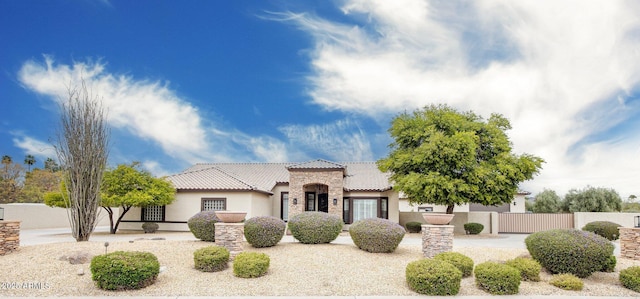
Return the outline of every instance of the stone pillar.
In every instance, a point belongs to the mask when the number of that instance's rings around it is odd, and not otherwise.
[[[0,221],[0,255],[4,255],[18,249],[20,241],[19,234],[20,236],[20,221],[12,221],[9,220],[5,221]]]
[[[640,260],[640,228],[619,227],[620,245],[620,257],[625,258],[636,260]]]
[[[421,226],[422,232],[422,239],[423,255],[428,258],[432,258],[439,253],[451,251],[453,248],[454,225],[434,225],[424,224]]]
[[[215,226],[215,244],[224,247],[228,249],[230,253],[230,259],[234,259],[236,255],[243,251],[244,223],[230,223],[218,222],[214,224]]]

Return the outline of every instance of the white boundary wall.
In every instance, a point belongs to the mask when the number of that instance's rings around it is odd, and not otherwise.
[[[41,203],[14,203],[10,204],[0,204],[0,208],[4,208],[4,220],[17,220],[21,221],[20,229],[26,229],[62,228],[66,228],[70,227],[66,209],[60,208],[53,208]],[[108,214],[100,207],[97,226],[110,226],[109,221]],[[114,214],[118,216],[118,209],[114,207]]]

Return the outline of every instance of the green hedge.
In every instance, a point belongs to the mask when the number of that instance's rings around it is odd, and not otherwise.
[[[540,281],[540,277],[541,265],[536,261],[532,259],[528,258],[521,257],[517,257],[517,258],[507,261],[506,264],[517,269],[521,272],[521,276],[522,280],[527,281],[536,281],[534,282]]]
[[[578,291],[583,289],[584,282],[578,277],[572,274],[566,273],[564,274],[557,274],[552,277],[549,282],[552,285],[565,290],[569,290]]]
[[[253,252],[240,252],[235,258],[233,264],[233,272],[235,276],[243,278],[254,278],[262,276],[266,274],[270,264],[270,260],[269,256],[263,253]]]
[[[413,221],[409,222],[408,221],[405,225],[406,228],[409,233],[420,233],[421,231],[421,229],[422,223]]]
[[[412,262],[407,265],[405,275],[407,283],[412,290],[418,293],[426,295],[435,296],[454,295],[458,294],[462,277],[462,272],[453,265],[445,261],[433,259],[423,259]]]
[[[608,221],[595,221],[586,224],[581,230],[592,232],[605,238],[611,241],[617,240],[619,237],[619,229],[620,225],[616,223]]]
[[[248,243],[257,248],[270,247],[277,245],[283,237],[285,232],[286,224],[282,219],[270,216],[257,216],[249,219],[245,221],[244,230],[244,235]]]
[[[305,244],[316,244],[329,243],[335,240],[342,230],[344,224],[340,216],[321,212],[304,212],[290,217],[288,224],[289,229],[295,239]]]
[[[624,287],[628,289],[632,290],[636,292],[640,292],[640,266],[634,266],[621,270],[619,274],[619,280]]]
[[[215,223],[221,222],[219,218],[215,215],[215,211],[201,211],[190,218],[187,222],[188,226],[190,230],[196,238],[203,241],[214,242],[215,240]]]
[[[463,225],[465,232],[468,232],[468,234],[473,234],[473,235],[481,233],[483,231],[484,227],[482,224],[478,223],[472,223],[466,223]]]
[[[517,294],[519,291],[519,287],[521,280],[521,275],[519,270],[507,265],[494,262],[484,262],[476,266],[474,270],[476,285],[480,288],[494,295],[508,295]]]
[[[468,277],[472,275],[473,271],[474,263],[472,259],[460,253],[456,252],[442,252],[433,257],[435,259],[444,261],[450,263],[460,270],[463,276],[464,277]]]
[[[201,271],[206,272],[214,272],[223,270],[227,268],[230,256],[230,252],[226,248],[219,246],[209,246],[198,249],[194,253],[194,262],[195,268]]]
[[[159,272],[160,265],[156,256],[148,252],[141,252],[133,251],[129,252],[123,251],[118,251],[107,254],[95,256],[91,261],[90,268],[92,275],[92,279],[99,288],[107,290],[124,290],[139,289],[153,284],[155,281]]]
[[[351,237],[355,245],[359,248],[365,251],[375,253],[391,253],[397,248],[406,233],[403,227],[396,223],[389,220],[377,218],[370,218],[357,221],[350,226],[349,231]]]

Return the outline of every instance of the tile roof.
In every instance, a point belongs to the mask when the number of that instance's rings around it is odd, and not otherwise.
[[[283,183],[289,183],[289,169],[345,169],[344,191],[385,191],[391,189],[391,184],[388,179],[389,175],[379,171],[375,162],[352,162],[336,163],[323,160],[316,160],[302,163],[210,163],[196,164],[180,173],[167,177],[177,189],[190,190],[230,190],[247,191],[252,190],[271,194],[276,184]]]

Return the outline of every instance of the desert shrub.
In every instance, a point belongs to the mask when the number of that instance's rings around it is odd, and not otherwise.
[[[130,252],[120,251],[110,253],[96,256],[91,260],[90,268],[92,275],[92,279],[99,288],[107,290],[124,290],[139,289],[153,284],[155,281],[159,272],[160,265],[156,256],[148,252],[142,252],[132,251]]]
[[[608,221],[595,221],[586,224],[581,230],[592,232],[605,238],[611,241],[617,240],[619,237],[619,229],[620,225],[616,223]]]
[[[565,273],[563,274],[557,274],[552,277],[549,282],[552,285],[565,290],[572,290],[577,291],[582,290],[583,286],[583,281],[578,277],[572,274]]]
[[[519,270],[521,274],[521,279],[525,281],[540,281],[540,277],[541,265],[536,261],[532,259],[528,258],[521,257],[517,257],[517,258],[507,261],[506,264]]]
[[[198,249],[194,253],[194,264],[196,269],[205,272],[214,272],[223,270],[227,268],[230,256],[230,252],[226,248],[219,246],[209,246]]]
[[[336,239],[342,230],[344,224],[340,216],[321,212],[304,212],[293,216],[289,220],[288,225],[293,237],[302,243],[307,244],[314,244],[329,243]]]
[[[599,271],[605,268],[610,256],[613,256],[614,245],[608,240],[600,236],[590,232],[572,229],[553,229],[532,234],[525,239],[526,246],[533,259],[537,260],[541,265],[554,274],[561,273],[570,273],[582,278],[587,277],[594,272]]]
[[[219,218],[215,215],[215,211],[201,211],[190,218],[187,223],[190,230],[198,240],[199,239],[203,241],[214,242],[215,240],[215,223],[220,222]]]
[[[268,269],[270,262],[269,256],[263,253],[253,252],[240,252],[235,258],[233,264],[233,272],[235,276],[243,278],[252,278],[259,277],[265,275]]]
[[[477,286],[493,295],[502,295],[517,294],[519,291],[519,287],[521,280],[521,275],[519,270],[508,265],[494,262],[484,262],[476,266],[474,272],[476,284]]]
[[[401,241],[406,233],[404,228],[398,224],[389,220],[377,218],[370,218],[357,221],[350,226],[349,231],[351,237],[355,245],[364,251],[376,253],[389,253],[395,251]]]
[[[640,292],[640,266],[634,266],[621,270],[619,274],[619,280],[624,287],[628,289],[632,290],[636,292]]]
[[[270,216],[260,216],[251,218],[245,221],[244,231],[244,235],[248,243],[249,243],[254,247],[258,248],[275,246],[284,236],[286,225],[282,219]]]
[[[479,223],[475,223],[471,222],[473,223],[466,223],[462,226],[464,226],[464,230],[470,234],[479,234],[484,228],[485,227],[481,224]]]
[[[159,229],[159,225],[157,223],[151,222],[146,222],[142,224],[142,229],[143,229],[145,233],[154,233]]]
[[[408,221],[405,225],[406,228],[409,233],[417,233],[421,232],[421,227],[422,223],[413,221],[409,222]]]
[[[459,292],[462,276],[462,272],[453,265],[445,261],[433,259],[422,259],[408,264],[406,268],[405,275],[407,283],[412,290],[418,293],[433,296],[455,295]]]
[[[443,252],[434,256],[434,259],[440,260],[451,263],[453,265],[461,271],[463,277],[471,276],[473,272],[474,263],[472,259],[460,253],[456,252]]]
[[[603,266],[603,268],[599,271],[603,272],[607,272],[609,273],[614,272],[617,262],[617,260],[615,256],[613,255],[611,255],[606,261]]]

